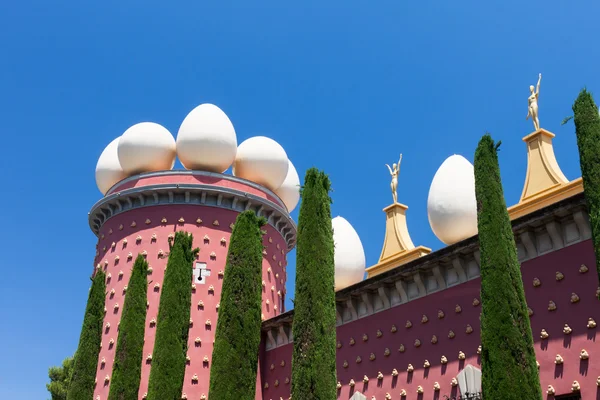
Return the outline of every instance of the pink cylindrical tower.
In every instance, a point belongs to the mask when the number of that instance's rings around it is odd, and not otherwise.
[[[94,265],[105,270],[107,277],[106,311],[94,398],[104,400],[108,397],[120,318],[133,263],[139,253],[145,255],[150,267],[144,352],[139,399],[144,399],[147,392],[156,330],[156,321],[169,249],[169,237],[177,231],[185,231],[194,234],[194,246],[200,248],[199,256],[190,269],[190,283],[192,287],[191,314],[186,371],[183,390],[188,399],[200,399],[203,394],[208,396],[210,367],[223,278],[225,273],[226,259],[231,232],[238,213],[245,210],[253,210],[260,216],[267,217],[268,223],[265,227],[263,259],[263,318],[268,319],[284,312],[286,272],[286,255],[295,245],[296,227],[281,199],[268,189],[249,181],[228,175],[198,171],[162,171],[132,176],[118,183],[107,192],[106,196],[94,205],[89,215],[89,225],[98,238],[97,250]],[[196,374],[198,381],[192,379]]]

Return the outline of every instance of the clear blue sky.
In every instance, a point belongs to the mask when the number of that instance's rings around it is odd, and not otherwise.
[[[520,138],[532,131],[531,121],[526,121],[528,88],[543,73],[540,104],[541,125],[557,134],[554,150],[567,178],[580,176],[573,124],[560,127],[560,121],[570,114],[573,100],[584,84],[600,98],[600,53],[598,49],[600,3],[596,1],[396,1],[213,1],[205,2],[111,1],[92,2],[23,0],[0,2],[0,120],[2,124],[1,190],[0,269],[0,399],[46,399],[47,368],[73,353],[78,342],[96,241],[87,224],[87,212],[100,197],[94,181],[94,166],[103,148],[129,126],[140,121],[155,121],[175,133],[186,114],[197,105],[209,101],[224,109],[234,124],[240,141],[258,134],[270,136],[283,145],[301,175],[312,165],[328,171],[334,187],[332,213],[347,218],[362,238],[369,266],[377,262],[384,234],[383,207],[390,203],[389,174],[384,164],[394,162],[404,152],[398,199],[409,206],[408,225],[414,242],[437,249],[443,246],[432,233],[427,220],[426,203],[430,182],[443,159],[457,152],[473,162],[474,149],[485,130],[503,141],[500,158],[507,202],[514,205],[521,193],[526,165],[525,146]],[[289,292],[293,293],[294,267],[289,267]]]

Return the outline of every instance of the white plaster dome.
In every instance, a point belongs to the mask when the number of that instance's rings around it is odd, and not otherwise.
[[[159,124],[151,122],[143,122],[134,125],[127,129],[120,138],[118,146],[118,157],[121,165],[126,174],[133,175],[138,173],[155,171],[168,170],[172,169],[175,162],[176,152],[176,146],[174,137],[166,128]]]
[[[332,219],[333,237],[334,242],[335,278],[335,290],[339,290],[350,286],[363,280],[365,272],[366,261],[363,247],[359,236],[350,223],[342,217],[338,216]]]
[[[445,160],[437,171],[432,181],[427,202],[428,218],[433,232],[443,243],[450,245],[475,235],[478,231],[477,224],[477,214],[475,190],[474,166],[466,159],[459,155],[453,155]]]
[[[96,165],[95,176],[97,187],[104,195],[112,186],[126,177],[126,175],[120,164],[117,151],[120,138],[120,136],[111,142],[103,151],[100,156]]]
[[[290,213],[294,210],[298,203],[300,198],[300,181],[299,176],[294,166],[290,160],[288,160],[288,171],[286,176],[283,182],[279,188],[275,190],[275,194],[277,194],[281,199]]]
[[[186,169],[210,171],[221,173],[227,170],[235,159],[237,148],[237,137],[234,127],[227,115],[217,106],[206,103],[196,107],[185,117],[178,131],[176,142],[177,154],[182,164]]]
[[[233,173],[235,176],[249,180],[264,186],[272,190],[278,189],[283,183],[287,175],[289,166],[288,158],[286,153],[282,146],[272,139],[262,136],[257,136],[248,139],[241,143],[238,148],[233,168]]]

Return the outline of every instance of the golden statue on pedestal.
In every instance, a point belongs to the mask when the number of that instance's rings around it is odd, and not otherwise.
[[[431,249],[421,246],[415,247],[410,236],[407,225],[406,213],[408,206],[398,203],[397,194],[398,180],[402,158],[402,154],[400,154],[398,162],[391,167],[385,163],[392,177],[390,185],[394,203],[382,209],[386,215],[386,220],[385,237],[379,261],[377,264],[366,269],[367,276],[371,277],[385,272],[430,253]]]
[[[540,72],[536,89],[532,84],[530,87],[530,95],[528,98],[528,113],[526,119],[528,119],[531,117],[533,122],[535,131],[539,131],[540,127],[538,115],[538,102],[539,94],[541,79],[542,76]]]
[[[402,158],[402,154],[401,153],[397,164],[395,163],[394,163],[391,168],[388,164],[384,164],[387,166],[390,173],[392,177],[392,180],[390,185],[392,193],[394,203],[397,203],[397,192],[398,178],[400,170],[400,166]]]

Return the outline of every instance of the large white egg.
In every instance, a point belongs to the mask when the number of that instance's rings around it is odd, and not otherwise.
[[[144,172],[167,170],[172,169],[175,162],[176,152],[176,147],[175,140],[170,132],[160,124],[149,122],[143,122],[134,125],[127,129],[120,138],[118,146],[118,153],[119,161],[126,174],[131,175]]]
[[[429,222],[434,234],[443,242],[448,245],[453,244],[477,234],[477,214],[475,190],[474,166],[466,159],[459,155],[453,155],[445,160],[436,172],[430,187],[427,205]]]
[[[96,183],[99,190],[104,194],[115,184],[123,179],[127,176],[120,165],[118,155],[118,146],[120,137],[115,139],[104,149],[99,158],[96,166],[95,175]]]
[[[178,131],[176,142],[177,154],[182,164],[186,169],[210,171],[222,173],[228,169],[235,159],[237,148],[237,138],[235,130],[229,118],[219,107],[208,103],[197,106],[184,119]]]
[[[275,190],[275,194],[277,194],[284,203],[289,212],[291,213],[298,203],[300,198],[300,181],[299,176],[292,162],[288,160],[288,171],[286,177],[283,182],[279,188]]]
[[[363,280],[365,272],[366,261],[363,247],[360,239],[357,233],[349,222],[342,217],[338,216],[332,219],[333,237],[334,242],[335,276],[335,290],[339,290],[350,286]]]
[[[237,150],[233,170],[234,175],[254,182],[264,186],[272,190],[278,189],[282,184],[287,176],[289,165],[288,158],[286,153],[282,146],[272,139],[262,136],[257,136],[248,139],[241,143]]]

